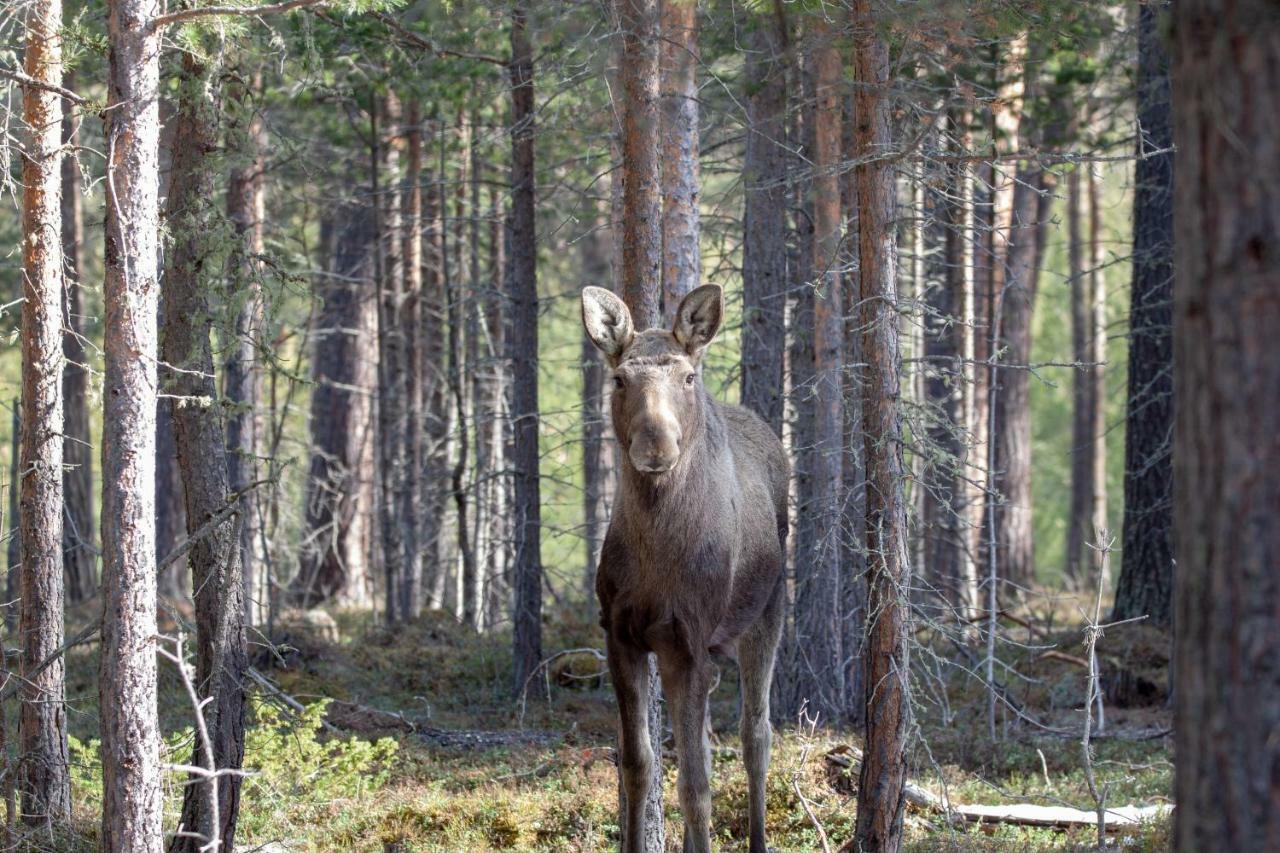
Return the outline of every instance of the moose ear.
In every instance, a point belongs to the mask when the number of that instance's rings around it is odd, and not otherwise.
[[[583,325],[592,342],[611,360],[616,362],[634,337],[633,324],[630,312],[624,302],[611,291],[597,287],[585,287],[582,293],[582,305]]]
[[[704,285],[697,288],[684,297],[675,316],[672,332],[678,343],[692,356],[696,356],[713,340],[721,325],[724,313],[722,288],[718,285]]]

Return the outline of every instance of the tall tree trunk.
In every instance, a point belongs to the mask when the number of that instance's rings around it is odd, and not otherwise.
[[[508,580],[510,563],[507,477],[501,474],[505,466],[509,421],[506,408],[508,364],[504,307],[506,254],[505,221],[497,189],[491,186],[489,200],[489,283],[480,306],[482,323],[487,344],[482,367],[475,372],[483,387],[478,395],[477,475],[485,496],[483,503],[487,508],[485,530],[490,544],[485,562],[488,590],[485,619],[486,625],[502,621],[508,613],[510,593]]]
[[[63,265],[65,271],[63,333],[64,370],[63,375],[63,478],[64,502],[63,557],[67,599],[71,603],[83,602],[96,594],[92,445],[89,411],[87,355],[84,344],[85,326],[82,299],[84,220],[80,169],[76,156],[68,150],[61,160],[61,225]],[[78,132],[72,111],[66,110],[62,122],[62,142],[68,146],[78,145]],[[75,90],[74,73],[67,72],[61,81],[64,89]]]
[[[1071,584],[1091,583],[1092,550],[1088,546],[1096,541],[1093,526],[1094,467],[1092,456],[1094,451],[1092,381],[1090,374],[1091,350],[1089,339],[1092,315],[1089,303],[1089,282],[1083,266],[1084,239],[1081,226],[1083,214],[1080,170],[1079,166],[1068,175],[1068,275],[1071,292],[1071,316],[1072,358],[1078,365],[1072,376],[1072,408],[1071,479],[1066,551],[1066,577]]]
[[[379,296],[378,309],[378,380],[379,534],[385,573],[385,605],[388,624],[410,618],[417,612],[418,590],[408,571],[412,558],[412,545],[407,534],[407,518],[414,510],[408,496],[406,407],[407,341],[404,313],[405,302],[402,248],[399,172],[400,105],[394,94],[388,94],[381,103],[375,100],[371,106],[371,128],[375,142],[371,172],[377,227]]]
[[[1280,528],[1274,521],[1280,502],[1280,394],[1280,289],[1280,258],[1274,246],[1280,215],[1280,181],[1274,167],[1280,159],[1280,20],[1272,3],[1258,0],[1178,0],[1174,5],[1172,94],[1177,165],[1174,308],[1175,384],[1174,466],[1177,564],[1175,634],[1176,754],[1174,850],[1274,850],[1280,841],[1280,738],[1280,574],[1276,570]]]
[[[23,276],[21,321],[22,383],[21,478],[19,528],[21,542],[20,633],[22,682],[19,733],[21,814],[25,823],[41,825],[64,822],[70,817],[70,779],[65,699],[65,665],[60,656],[40,672],[38,668],[59,650],[64,637],[63,498],[63,279],[61,225],[62,102],[60,96],[30,84],[23,91],[23,111],[26,134],[22,162]],[[62,84],[61,35],[62,3],[58,0],[28,6],[23,67],[28,77],[47,85]]]
[[[842,211],[837,167],[841,157],[841,60],[833,29],[821,11],[813,16],[811,59],[814,74],[813,145],[810,157],[814,174],[810,186],[814,231],[809,250],[812,254],[814,380],[808,401],[813,411],[813,446],[809,462],[812,487],[812,561],[796,564],[796,635],[800,689],[809,706],[809,712],[825,723],[834,724],[846,717],[843,662],[841,648],[841,517],[844,421],[842,386],[844,332],[841,265]]]
[[[107,196],[105,235],[104,424],[102,446],[102,481],[103,620],[99,678],[101,747],[104,778],[102,840],[105,852],[154,853],[162,846],[162,804],[159,724],[157,711],[155,501],[158,257],[159,34],[150,17],[155,4],[147,0],[112,0],[108,4],[109,65],[106,118]]]
[[[748,123],[743,178],[744,185],[743,270],[742,404],[758,413],[779,436],[782,432],[784,403],[785,309],[787,282],[787,162],[785,117],[787,105],[786,68],[784,53],[786,40],[785,21],[769,14],[760,14],[750,19],[746,63]]]
[[[225,370],[225,393],[234,410],[226,425],[230,488],[239,492],[259,479],[259,460],[265,452],[261,414],[264,408],[261,348],[265,332],[266,306],[260,271],[264,249],[266,129],[253,98],[262,88],[261,73],[257,73],[249,84],[236,84],[230,114],[234,119],[227,133],[229,149],[241,160],[230,172],[227,193],[227,215],[236,233],[227,265],[230,297],[239,307],[234,318],[235,338],[229,347]],[[267,624],[274,587],[260,490],[254,490],[242,500],[241,566],[245,588],[245,616],[250,625]]]
[[[4,608],[4,621],[6,635],[13,639],[18,624],[21,577],[21,545],[19,495],[22,420],[21,415],[21,398],[15,398],[11,403],[11,432],[9,476],[7,493],[8,509],[7,515],[8,523],[4,530],[8,542],[6,550],[7,565],[5,591],[7,603]]]
[[[423,514],[420,527],[421,547],[424,551],[424,596],[432,607],[442,607],[444,603],[444,585],[449,573],[444,539],[447,496],[450,402],[448,383],[448,352],[446,346],[447,299],[444,276],[445,252],[445,204],[444,175],[438,175],[429,184],[429,192],[424,201],[424,293],[419,305],[419,311],[424,402],[426,413],[423,483]]]
[[[208,296],[221,269],[213,269],[213,170],[206,156],[217,149],[219,104],[210,97],[211,70],[191,52],[183,53],[173,152],[172,181],[167,201],[166,226],[173,238],[163,291],[165,319],[162,348],[164,393],[172,397],[175,438],[183,482],[188,536],[192,536],[224,507],[230,489],[226,434],[217,398],[211,337],[214,313]],[[197,642],[195,687],[200,698],[210,700],[201,709],[212,746],[214,767],[238,771],[244,757],[245,683],[248,666],[245,626],[244,579],[240,571],[239,521],[233,517],[194,541],[188,557],[194,592]],[[218,778],[217,814],[207,788],[209,781],[193,775],[184,791],[181,827],[199,838],[175,833],[169,851],[197,851],[216,838],[223,849],[233,849],[242,777],[232,774]],[[192,764],[205,767],[204,743],[195,743]]]
[[[1128,382],[1125,441],[1124,510],[1120,572],[1112,618],[1123,619],[1146,615],[1152,624],[1167,628],[1172,625],[1174,579],[1172,441],[1174,418],[1173,336],[1174,168],[1168,52],[1164,42],[1168,3],[1150,3],[1139,6],[1137,99],[1139,140],[1134,179],[1133,264],[1129,318]]]
[[[1090,442],[1091,526],[1094,531],[1108,530],[1106,426],[1106,378],[1107,340],[1105,256],[1101,235],[1100,187],[1096,171],[1090,167],[1086,173],[1088,190],[1090,271],[1089,278],[1088,342],[1089,346],[1088,358],[1092,365],[1088,377],[1090,381],[1088,434]],[[1110,564],[1108,560],[1102,566],[1103,572],[1099,581],[1103,589],[1111,590]],[[1048,222],[1049,216],[1042,213],[1042,221]]]
[[[514,493],[513,520],[515,545],[514,656],[514,693],[519,696],[527,689],[535,697],[546,696],[542,680],[533,677],[542,659],[541,616],[542,612],[541,515],[538,438],[538,306],[536,256],[537,244],[535,209],[535,125],[532,47],[527,32],[527,9],[518,3],[513,10],[511,32],[512,139],[511,278],[507,283],[511,308],[512,415],[514,432]]]
[[[366,478],[373,451],[372,420],[376,284],[373,277],[374,227],[370,207],[353,202],[340,208],[332,219],[343,226],[321,242],[331,257],[328,271],[316,278],[315,293],[321,304],[312,329],[311,455],[306,486],[304,537],[299,570],[291,584],[290,598],[302,607],[330,602],[363,609],[373,605],[371,575],[366,545],[370,505]]]
[[[868,620],[866,650],[866,747],[860,775],[855,843],[862,849],[894,852],[901,848],[904,801],[906,729],[910,711],[908,691],[908,644],[905,627],[910,568],[907,562],[906,508],[903,493],[904,474],[898,329],[895,183],[892,162],[882,159],[857,166],[859,210],[860,288],[865,374],[863,410],[866,458],[868,581]],[[855,76],[862,84],[856,94],[857,152],[859,161],[891,151],[888,48],[881,35],[869,0],[855,0],[853,8]]]
[[[698,43],[697,0],[663,0],[660,5],[661,52],[660,57],[662,250],[661,254],[663,322],[670,327],[682,297],[701,283],[699,205],[700,191],[699,143],[699,107],[696,72],[700,59]]]
[[[620,76],[622,93],[620,142],[622,167],[621,222],[615,241],[621,242],[620,293],[630,310],[637,331],[656,327],[661,323],[662,219],[660,119],[659,112],[660,84],[659,15],[658,0],[617,0],[616,6],[621,32]],[[645,809],[645,853],[661,853],[665,845],[661,761],[655,761]],[[649,681],[648,714],[650,745],[654,755],[661,755],[662,727],[660,698],[661,688],[655,657],[649,654]],[[622,816],[627,814],[626,802],[620,802]],[[625,800],[619,784],[620,801]]]
[[[424,309],[423,240],[423,141],[421,105],[414,98],[407,106],[404,134],[407,163],[401,192],[403,212],[401,243],[404,304],[403,323],[405,338],[405,492],[409,506],[403,521],[407,535],[405,576],[411,593],[412,617],[419,614],[423,604],[423,557],[422,528],[424,495],[434,486],[424,482],[423,471],[425,456],[425,390],[422,313]]]
[[[1034,542],[1032,521],[1031,468],[1030,372],[1027,368],[1031,360],[1032,322],[1037,280],[1036,232],[1040,216],[1041,167],[1031,162],[1018,167],[1013,194],[1012,210],[1003,263],[1003,279],[996,294],[995,323],[1002,352],[997,354],[1000,364],[995,376],[994,411],[991,415],[995,457],[994,484],[998,496],[995,508],[995,541],[998,575],[1006,584],[1025,585],[1034,579]]]

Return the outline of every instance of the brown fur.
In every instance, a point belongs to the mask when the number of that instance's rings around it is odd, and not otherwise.
[[[648,653],[656,654],[680,759],[680,798],[685,820],[685,850],[709,851],[709,766],[705,728],[707,694],[714,678],[713,653],[736,658],[742,671],[744,759],[749,767],[751,851],[764,851],[764,778],[769,752],[768,696],[772,665],[780,631],[788,465],[783,445],[761,418],[744,409],[715,402],[701,383],[701,355],[718,328],[723,309],[719,287],[701,287],[685,298],[672,331],[650,330],[633,334],[627,309],[611,294],[590,287],[584,294],[584,322],[592,338],[609,358],[616,384],[612,399],[612,417],[623,460],[617,497],[597,576],[597,589],[621,719],[621,760],[627,804],[623,850],[638,850],[643,836],[643,801],[652,760],[644,711]]]

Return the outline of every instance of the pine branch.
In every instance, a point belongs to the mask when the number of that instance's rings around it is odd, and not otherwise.
[[[172,24],[221,16],[255,16],[281,13],[322,4],[329,0],[287,0],[281,3],[253,6],[213,6],[185,9],[158,16],[151,21],[151,27],[153,31]]]

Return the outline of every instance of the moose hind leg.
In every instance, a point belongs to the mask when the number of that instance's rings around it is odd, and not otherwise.
[[[748,782],[749,814],[749,853],[765,853],[766,779],[772,740],[769,699],[775,655],[782,628],[782,587],[780,582],[760,620],[742,636],[738,644],[742,706],[740,729],[744,761]]]
[[[618,704],[620,724],[619,737],[619,767],[624,803],[620,817],[622,826],[621,853],[645,853],[645,806],[649,791],[655,758],[649,739],[647,699],[649,687],[649,668],[647,652],[618,643],[611,637],[607,641],[608,663]]]

